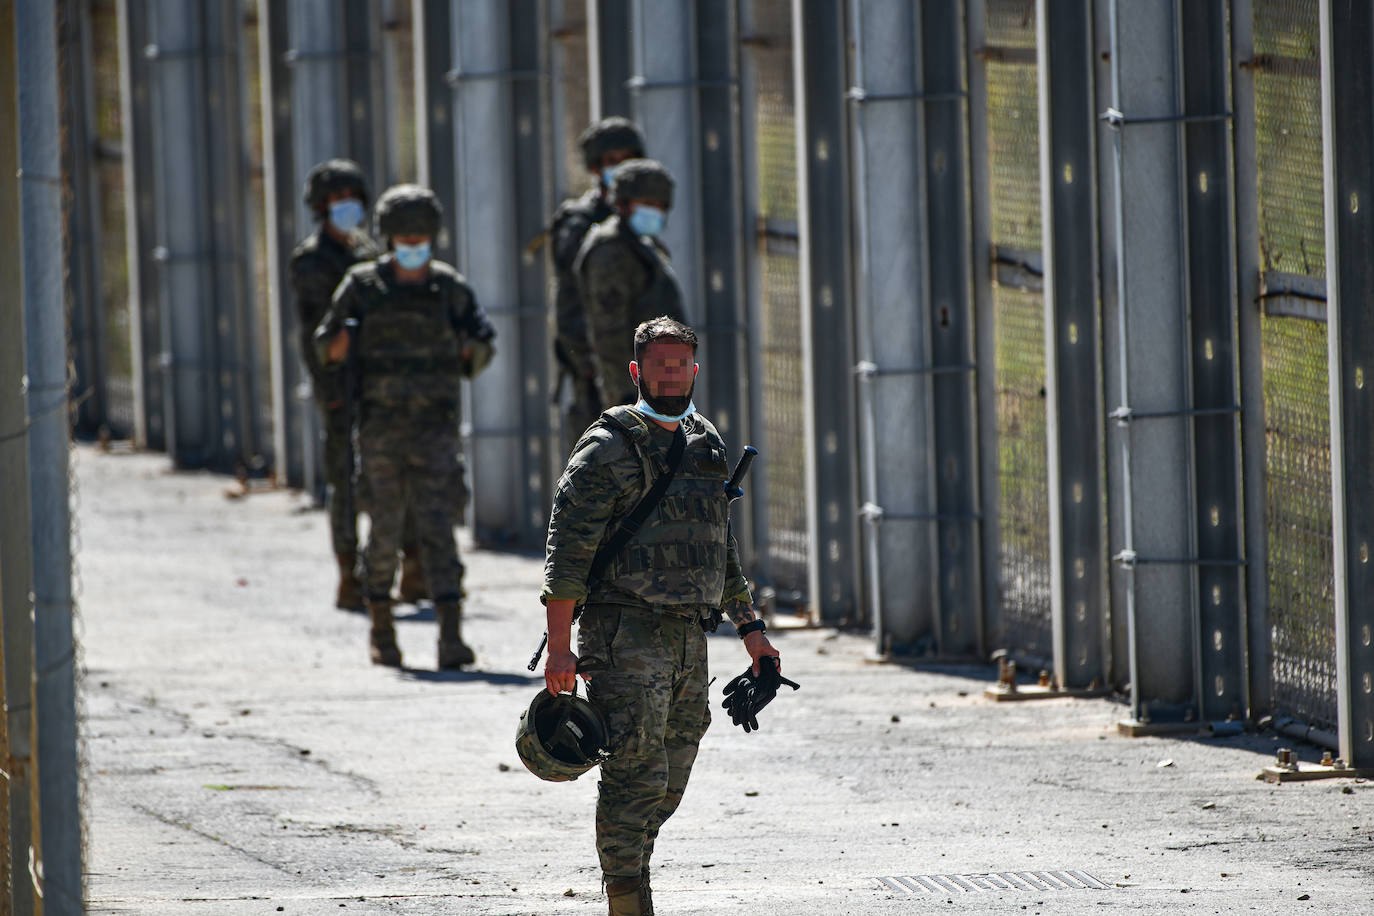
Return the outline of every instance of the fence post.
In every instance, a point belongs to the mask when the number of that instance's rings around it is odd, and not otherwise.
[[[1047,438],[1048,451],[1053,652],[1056,680],[1064,687],[1085,688],[1108,680],[1106,653],[1105,532],[1102,511],[1102,479],[1101,323],[1097,294],[1097,247],[1092,20],[1090,0],[1053,4],[1040,0],[1037,8],[1041,154],[1041,195],[1044,262]]]
[[[34,808],[31,801],[35,788],[32,688],[33,669],[32,566],[31,512],[29,478],[29,438],[25,391],[25,308],[0,308],[0,615],[4,681],[0,688],[4,718],[5,784],[0,809],[6,820],[0,827],[0,853],[7,859],[0,866],[0,910],[26,916],[35,912],[34,886],[28,876]],[[19,132],[16,0],[0,0],[0,233],[13,242],[0,247],[0,289],[24,289],[23,225],[19,179]]]
[[[155,153],[151,63],[145,52],[150,40],[150,0],[119,0],[121,110],[123,117],[125,216],[129,300],[135,445],[145,449],[164,450],[168,447],[165,423],[168,393],[159,357],[161,346],[162,304],[156,290],[159,266],[154,259],[157,220],[154,159]]]
[[[1374,11],[1367,5],[1320,1],[1327,270],[1328,332],[1332,457],[1338,723],[1340,754],[1354,768],[1374,768],[1374,639],[1374,580],[1369,567],[1374,545],[1374,400],[1374,365],[1369,358],[1374,332],[1374,267],[1367,258],[1374,245],[1374,148],[1370,88],[1374,83],[1374,66],[1367,49],[1374,30]]]
[[[631,8],[632,0],[586,0],[590,91],[589,120],[594,122],[613,115],[631,116],[632,100],[628,84],[633,71]]]
[[[853,359],[850,307],[848,173],[844,90],[847,84],[844,4],[836,0],[793,0],[798,210],[807,464],[806,471],[809,599],[813,613],[826,623],[850,622],[859,611],[860,596],[856,496]]]
[[[1108,161],[1103,173],[1103,268],[1105,399],[1112,420],[1108,434],[1109,534],[1115,571],[1112,581],[1113,607],[1124,610],[1131,689],[1130,718],[1137,724],[1179,722],[1196,719],[1195,634],[1196,582],[1192,565],[1196,526],[1188,457],[1191,453],[1188,377],[1187,274],[1182,166],[1177,117],[1182,92],[1177,63],[1177,21],[1174,6],[1100,0],[1106,14],[1111,96],[1099,122]]]
[[[1266,514],[1266,446],[1260,289],[1261,277],[1256,95],[1254,67],[1250,66],[1254,53],[1253,0],[1233,0],[1231,10],[1231,76],[1234,113],[1232,136],[1234,169],[1237,330],[1240,381],[1242,477],[1245,557],[1245,600],[1247,697],[1245,707],[1252,719],[1273,711],[1272,646],[1268,608],[1268,528]]]
[[[22,215],[23,295],[28,443],[28,479],[10,483],[30,488],[32,543],[34,749],[37,767],[38,857],[41,861],[42,912],[48,916],[73,916],[84,911],[84,879],[76,716],[75,646],[73,636],[70,539],[69,420],[60,137],[59,73],[56,10],[52,4],[19,3],[15,17],[19,84],[19,190]]]

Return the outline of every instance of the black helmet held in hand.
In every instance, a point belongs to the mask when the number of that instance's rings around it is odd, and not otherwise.
[[[575,693],[554,695],[542,688],[521,715],[516,736],[516,748],[521,761],[535,775],[547,781],[569,781],[574,780],[607,758],[607,728],[601,713],[586,700]]]

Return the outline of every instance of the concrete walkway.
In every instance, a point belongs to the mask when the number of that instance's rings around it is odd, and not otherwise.
[[[524,771],[512,746],[517,717],[542,682],[524,669],[543,626],[537,595],[543,558],[466,550],[469,598],[467,636],[480,655],[476,671],[436,673],[433,611],[403,608],[399,634],[409,669],[399,672],[367,663],[365,617],[332,609],[333,571],[324,516],[290,492],[226,499],[227,478],[169,472],[162,456],[103,454],[85,447],[76,450],[80,623],[90,911],[113,914],[604,914],[593,842],[594,776],[569,784],[545,784]],[[913,668],[869,663],[870,640],[832,631],[792,630],[775,639],[802,692],[782,696],[762,714],[759,734],[734,729],[718,706],[686,799],[660,839],[653,880],[658,914],[892,914],[930,911],[1012,913],[1374,913],[1374,785],[1352,779],[1278,786],[1255,780],[1280,742],[1268,733],[1221,739],[1127,739],[1115,731],[1124,707],[1101,699],[995,705],[981,697],[993,668]],[[735,639],[720,635],[711,642],[715,694],[747,661]],[[1073,872],[1105,884],[1103,889],[1035,888],[1033,873]],[[950,880],[886,884],[882,877],[1001,875],[964,890]],[[1297,746],[1302,759],[1316,760],[1317,748]]]

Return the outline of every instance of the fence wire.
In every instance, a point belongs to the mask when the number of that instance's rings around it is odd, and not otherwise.
[[[1326,324],[1293,317],[1267,317],[1263,319],[1266,431],[1266,467],[1269,613],[1273,643],[1273,686],[1276,710],[1335,733],[1337,681],[1334,618],[1334,588],[1328,379],[1327,381]]]
[[[994,284],[1000,530],[999,589],[1002,646],[1016,653],[1048,658],[1051,653],[1051,619],[1043,293]],[[1022,256],[1040,251],[1041,242],[1038,105],[1035,4],[1024,0],[987,0],[987,23],[988,151],[992,242],[1000,249],[1014,249]]]
[[[763,0],[754,4],[755,29],[748,46],[757,70],[757,97],[746,101],[757,141],[758,211],[757,242],[761,266],[763,329],[763,421],[769,503],[766,549],[773,586],[781,601],[803,603],[807,586],[807,515],[805,409],[796,186],[797,179],[791,5],[783,0]]]
[[[1275,711],[1333,732],[1336,728],[1336,656],[1326,324],[1301,318],[1267,316],[1262,319],[1263,381],[1265,406],[1269,613],[1271,626]],[[1325,276],[1318,4],[1296,0],[1256,0],[1254,7],[1255,72],[1261,260],[1267,274],[1288,273],[1319,279]]]

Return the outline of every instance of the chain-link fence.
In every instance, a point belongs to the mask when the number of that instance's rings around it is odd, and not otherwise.
[[[1262,333],[1266,445],[1269,612],[1273,642],[1273,684],[1275,711],[1335,732],[1336,686],[1335,622],[1326,325],[1322,322],[1283,312],[1283,301],[1317,296],[1325,271],[1321,97],[1317,4],[1300,0],[1257,0],[1254,4],[1255,78],[1261,259],[1266,290],[1277,295],[1265,299],[1273,311],[1264,317]]]
[[[1048,486],[1043,293],[994,283],[1000,537],[999,588],[1002,648],[1043,659],[1051,656],[1051,623]],[[1041,233],[1035,4],[1021,0],[988,0],[986,43],[988,149],[991,233],[998,260],[1022,264],[1035,260],[1041,246]]]
[[[763,387],[763,430],[769,499],[766,553],[770,578],[781,602],[802,604],[805,600],[808,555],[805,412],[798,232],[796,146],[791,4],[780,0],[765,0],[754,4],[754,28],[747,45],[757,77],[755,98],[742,101],[756,140],[758,185],[756,243],[761,274],[763,377],[756,382]]]

